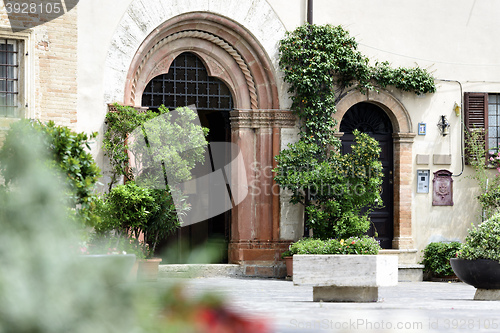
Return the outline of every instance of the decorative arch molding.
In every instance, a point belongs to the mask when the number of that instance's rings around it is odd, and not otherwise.
[[[106,57],[104,69],[104,103],[119,102],[124,103],[125,87],[129,86],[130,82],[125,83],[129,74],[129,67],[137,53],[142,53],[142,48],[149,49],[153,46],[143,42],[152,40],[147,37],[155,35],[161,39],[175,32],[162,29],[168,21],[172,26],[178,23],[178,31],[187,30],[210,32],[199,25],[200,22],[186,20],[186,14],[196,15],[208,25],[211,20],[213,24],[211,34],[222,39],[239,51],[239,46],[245,44],[258,52],[258,56],[264,58],[267,65],[263,67],[266,72],[272,72],[275,76],[278,66],[278,42],[286,34],[286,28],[267,0],[254,0],[250,1],[228,0],[222,2],[201,0],[180,1],[174,0],[167,3],[163,0],[132,0],[122,17],[111,39],[111,43]],[[214,26],[218,23],[222,23],[228,28],[222,29],[229,33],[226,39]],[[280,84],[278,88],[283,102],[286,97],[286,87]],[[240,53],[254,76],[252,65],[245,57],[245,53]],[[260,88],[256,82],[256,90]],[[259,47],[253,47],[256,43]]]
[[[412,123],[410,115],[402,103],[387,91],[381,90],[377,92],[373,91],[367,91],[365,95],[357,90],[353,89],[344,96],[337,105],[337,112],[333,115],[337,122],[336,129],[339,130],[341,120],[350,107],[361,102],[366,102],[375,104],[384,110],[390,119],[393,127],[394,161],[394,215],[394,236],[392,244],[394,249],[414,249],[414,244],[412,226],[412,202],[413,156],[412,152],[413,142],[416,135],[412,130]],[[338,133],[339,138],[343,133]]]
[[[345,114],[352,106],[361,102],[367,102],[375,104],[384,110],[390,119],[395,133],[412,133],[412,123],[410,115],[402,103],[392,95],[386,91],[382,90],[376,91],[367,91],[364,95],[356,89],[352,89],[339,102],[336,107],[337,111],[334,116],[337,121],[337,125],[336,130],[339,131],[340,122]]]
[[[271,170],[275,165],[274,156],[279,153],[281,140],[281,127],[294,127],[296,121],[290,111],[280,110],[280,102],[274,66],[265,48],[245,27],[226,17],[206,12],[190,12],[181,14],[166,20],[153,29],[142,41],[128,63],[121,97],[125,103],[140,108],[143,92],[149,81],[156,76],[168,73],[173,60],[183,52],[193,53],[201,59],[210,76],[220,79],[228,86],[233,95],[234,110],[230,112],[231,130],[231,141],[239,146],[245,163],[247,183],[258,187],[258,191],[249,195],[237,206],[233,208],[231,216],[231,239],[228,247],[230,263],[238,263],[244,266],[246,274],[262,276],[284,276],[284,266],[280,259],[280,255],[290,243],[280,239],[280,208],[279,193],[273,191],[275,183],[266,170]]]
[[[228,19],[209,13],[187,13],[168,20],[162,24],[145,39],[134,56],[127,75],[127,84],[125,90],[125,102],[132,105],[139,106],[142,92],[147,84],[154,76],[167,73],[170,65],[177,55],[183,52],[192,52],[201,58],[208,70],[210,75],[221,79],[228,85],[234,96],[235,104],[235,109],[255,110],[260,109],[277,109],[279,105],[279,97],[272,65],[261,45],[243,27]]]
[[[126,89],[126,98],[132,105],[141,104],[140,97],[145,87],[150,80],[156,76],[167,73],[171,63],[179,54],[185,51],[189,51],[198,55],[203,61],[208,70],[210,76],[216,77],[226,82],[231,88],[233,95],[237,95],[236,101],[241,102],[235,108],[250,108],[254,110],[258,108],[258,99],[254,79],[247,64],[233,47],[220,38],[205,32],[192,30],[175,33],[161,40],[144,56],[133,77],[129,95]],[[227,55],[221,54],[221,50],[225,51],[233,59],[228,59]],[[234,71],[234,61],[241,71]],[[157,62],[155,58],[158,58],[157,54],[164,58]],[[250,99],[250,107],[248,104],[247,99]],[[214,50],[214,46],[221,49]],[[241,87],[241,90],[237,90],[236,87]],[[181,44],[175,42],[181,40]],[[138,90],[139,94],[135,94]]]

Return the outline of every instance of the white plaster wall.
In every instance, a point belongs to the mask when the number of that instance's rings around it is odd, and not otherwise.
[[[102,136],[105,115],[107,111],[106,102],[104,98],[105,87],[104,83],[105,61],[111,43],[112,37],[120,20],[131,1],[127,0],[114,1],[108,0],[85,0],[78,3],[78,76],[77,131],[83,131],[87,133],[98,131],[99,135],[91,145],[93,155],[101,168],[107,169],[101,148]],[[105,176],[104,183],[109,180]]]

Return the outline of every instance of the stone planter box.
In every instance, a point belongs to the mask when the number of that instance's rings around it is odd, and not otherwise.
[[[392,286],[397,285],[398,279],[398,258],[395,256],[381,255],[293,255],[293,281],[294,285],[304,285],[313,287],[313,301],[342,302],[374,302],[378,301],[378,288],[381,286]]]

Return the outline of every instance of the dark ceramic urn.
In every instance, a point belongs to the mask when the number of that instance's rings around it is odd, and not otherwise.
[[[466,283],[471,285],[479,289],[500,289],[500,264],[498,261],[487,259],[468,260],[456,258],[451,258],[450,262],[453,270],[459,279]]]

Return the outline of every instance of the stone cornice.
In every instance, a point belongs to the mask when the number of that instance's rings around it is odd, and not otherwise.
[[[235,110],[230,112],[231,128],[263,128],[276,127],[278,128],[295,127],[296,119],[290,110]]]

